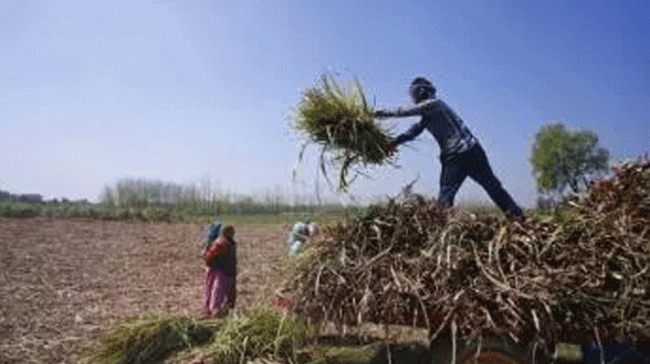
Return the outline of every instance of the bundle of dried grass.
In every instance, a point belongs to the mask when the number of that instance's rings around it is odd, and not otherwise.
[[[209,324],[200,324],[188,318],[163,315],[145,316],[128,317],[120,321],[106,334],[100,347],[95,350],[86,358],[88,363],[148,364],[155,363],[161,363],[166,357],[174,352],[206,343],[212,336],[217,327],[215,323]]]
[[[598,196],[595,190],[566,210],[568,217],[558,220],[534,218],[522,225],[509,223],[500,215],[477,216],[463,212],[450,214],[440,209],[435,201],[414,201],[377,206],[360,218],[327,227],[323,239],[308,254],[298,259],[286,287],[295,297],[295,310],[302,314],[342,324],[355,324],[365,321],[393,324],[429,326],[437,332],[452,325],[460,338],[471,340],[494,335],[507,335],[518,341],[529,342],[536,338],[554,341],[580,341],[590,335],[647,335],[650,331],[650,237],[646,212],[650,206],[650,166],[624,166],[613,187],[620,199]]]
[[[280,313],[275,307],[260,305],[252,309],[247,316],[227,318],[204,352],[205,355],[223,364],[248,362],[257,358],[269,358],[274,360],[295,361],[297,349],[316,336],[317,327]]]
[[[350,185],[349,172],[356,165],[381,164],[387,162],[387,156],[386,152],[391,139],[387,130],[375,122],[373,107],[368,103],[359,80],[355,78],[345,89],[332,76],[326,74],[321,77],[321,83],[304,91],[303,96],[297,107],[295,118],[295,129],[304,134],[308,140],[304,146],[312,143],[321,146],[320,168],[327,178],[327,164],[333,164],[339,167],[339,189],[344,190]],[[305,148],[300,153],[301,160]]]
[[[128,317],[120,321],[106,333],[101,345],[88,349],[88,353],[84,359],[83,363],[140,364],[162,363],[175,352],[179,352],[173,362],[183,361],[196,355],[197,351],[180,352],[189,348],[200,346],[200,356],[205,363],[235,364],[268,357],[271,361],[296,362],[297,350],[315,338],[318,331],[318,326],[307,323],[298,318],[288,316],[271,305],[259,305],[251,308],[247,315],[243,316],[197,322],[189,318],[164,315]]]

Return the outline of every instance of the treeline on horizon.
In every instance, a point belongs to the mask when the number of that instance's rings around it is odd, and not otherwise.
[[[278,191],[268,192],[263,196],[255,198],[254,196],[228,193],[222,193],[214,189],[208,181],[203,181],[200,186],[193,184],[183,184],[138,178],[122,178],[112,187],[107,185],[100,195],[100,204],[112,207],[146,208],[151,207],[192,212],[200,215],[243,214],[297,212],[308,212],[314,209],[331,209],[337,211],[345,207],[340,203],[319,201],[313,197],[297,196],[290,198]]]
[[[85,200],[71,201],[64,198],[60,199],[45,200],[39,194],[15,195],[0,190],[0,217],[33,217],[38,216],[95,218],[117,220],[161,221],[182,221],[196,219],[205,219],[226,215],[257,215],[302,214],[306,215],[321,214],[339,214],[356,210],[358,207],[345,206],[341,203],[327,202],[296,196],[292,201],[278,193],[274,194],[268,193],[260,199],[247,195],[223,194],[216,192],[207,182],[199,186],[193,184],[185,185],[157,180],[122,178],[113,186],[105,186],[97,204]]]

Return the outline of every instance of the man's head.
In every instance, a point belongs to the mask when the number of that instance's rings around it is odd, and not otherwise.
[[[409,92],[415,103],[418,103],[424,100],[435,97],[436,90],[430,81],[423,77],[416,77],[412,82],[409,88]]]

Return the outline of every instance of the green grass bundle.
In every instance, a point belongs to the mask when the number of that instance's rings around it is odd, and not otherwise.
[[[162,316],[131,317],[124,319],[116,324],[106,335],[99,349],[88,357],[88,363],[135,364],[144,364],[161,363],[168,356],[174,352],[206,343],[212,336],[217,327],[209,324],[200,324],[188,318],[160,315]]]
[[[375,121],[373,108],[367,101],[360,83],[356,77],[347,88],[341,87],[331,75],[323,75],[319,85],[309,88],[303,92],[303,98],[297,106],[297,112],[295,118],[295,126],[297,130],[304,133],[308,138],[308,142],[314,143],[322,147],[321,160],[321,169],[326,176],[326,162],[325,154],[330,152],[329,161],[340,166],[339,177],[339,189],[345,190],[349,185],[349,169],[356,165],[379,164],[387,162],[387,147],[392,139],[388,132]]]
[[[239,363],[258,358],[289,359],[294,359],[295,349],[303,345],[309,340],[317,335],[317,327],[287,316],[278,311],[276,307],[260,305],[250,311],[247,316],[236,318],[227,318],[216,334],[206,350],[206,355],[216,360],[220,363]]]

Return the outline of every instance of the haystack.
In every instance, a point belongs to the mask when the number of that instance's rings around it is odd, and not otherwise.
[[[356,78],[345,87],[338,83],[334,77],[328,74],[321,76],[321,83],[305,90],[302,99],[297,105],[294,120],[294,126],[297,131],[303,134],[306,139],[305,147],[311,144],[317,145],[321,150],[320,167],[327,178],[327,167],[332,165],[338,168],[339,181],[338,188],[344,191],[350,184],[350,172],[354,167],[386,163],[388,158],[386,151],[391,139],[389,132],[382,126],[375,121],[373,107],[368,103],[360,82]]]
[[[461,338],[468,340],[494,335],[506,335],[524,344],[538,338],[550,341],[578,342],[588,336],[643,335],[650,333],[650,180],[650,163],[621,166],[617,177],[594,184],[584,198],[571,202],[557,218],[533,218],[522,224],[509,222],[500,215],[477,216],[467,212],[450,213],[442,210],[434,200],[419,200],[375,206],[363,216],[327,227],[323,238],[298,260],[285,286],[295,299],[295,310],[300,314],[342,325],[370,322],[430,327],[437,332],[446,327],[454,327]]]

